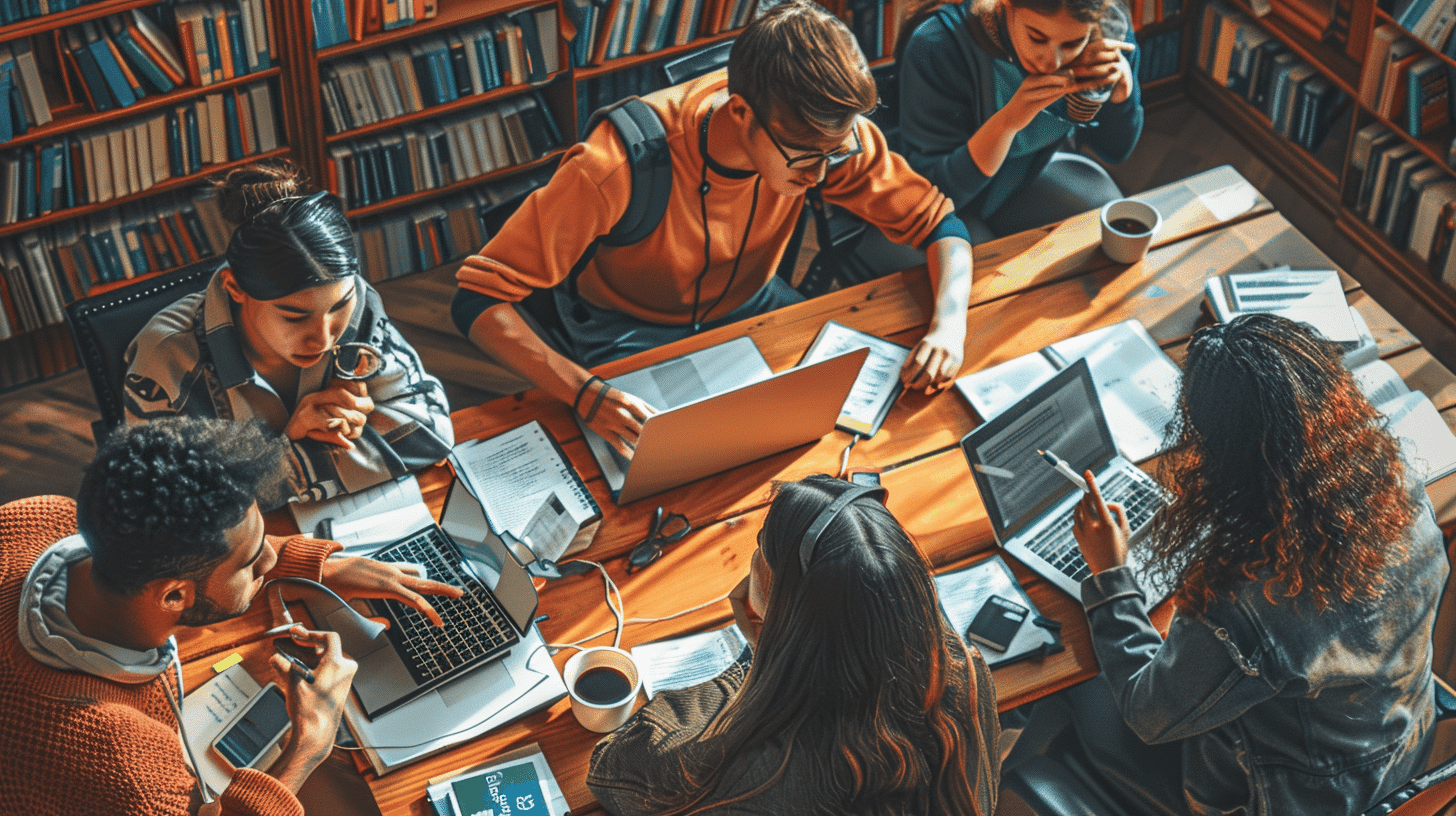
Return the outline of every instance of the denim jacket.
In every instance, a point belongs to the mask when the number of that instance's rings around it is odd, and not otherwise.
[[[1418,513],[1406,536],[1404,556],[1386,565],[1384,593],[1375,603],[1333,603],[1320,613],[1307,597],[1266,599],[1262,581],[1250,581],[1231,600],[1226,596],[1211,603],[1204,615],[1176,613],[1165,642],[1149,622],[1135,577],[1125,566],[1084,579],[1082,593],[1097,656],[1126,724],[1147,744],[1178,742],[1182,757],[1182,785],[1186,802],[1173,804],[1194,814],[1268,814],[1275,816],[1358,814],[1421,770],[1430,752],[1434,714],[1431,644],[1435,612],[1449,569],[1429,498],[1417,483]]]

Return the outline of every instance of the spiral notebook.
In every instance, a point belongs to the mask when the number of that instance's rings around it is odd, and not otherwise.
[[[491,438],[466,441],[456,445],[449,459],[457,475],[479,501],[496,532],[508,532],[530,547],[536,557],[554,561],[583,550],[589,545],[603,517],[599,506],[559,445],[539,421],[533,421]]]

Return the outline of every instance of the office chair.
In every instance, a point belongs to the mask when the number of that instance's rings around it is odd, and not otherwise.
[[[199,261],[144,281],[72,302],[66,306],[66,315],[79,356],[87,372],[102,418],[93,424],[93,435],[98,441],[113,428],[125,422],[123,384],[126,368],[123,357],[131,342],[150,319],[162,309],[182,297],[202,290],[221,264],[220,259],[213,258]]]

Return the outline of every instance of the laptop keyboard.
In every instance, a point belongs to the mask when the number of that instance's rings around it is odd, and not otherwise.
[[[381,561],[415,563],[425,567],[430,578],[465,589],[461,597],[430,596],[428,600],[444,621],[444,627],[436,627],[422,614],[408,605],[392,600],[383,601],[389,610],[403,659],[409,664],[422,684],[447,675],[458,669],[499,653],[518,642],[519,638],[494,596],[471,575],[462,573],[447,554],[454,546],[443,540],[440,529],[431,527],[376,554],[374,558]]]
[[[1091,574],[1072,533],[1073,520],[1070,511],[1045,527],[1027,543],[1028,549],[1078,583]],[[1155,488],[1145,482],[1133,479],[1121,470],[1114,470],[1099,487],[1105,500],[1123,506],[1130,528],[1136,532],[1146,525],[1163,502]]]

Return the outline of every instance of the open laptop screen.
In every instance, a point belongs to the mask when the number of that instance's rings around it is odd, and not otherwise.
[[[472,574],[493,593],[518,631],[523,634],[529,629],[538,604],[537,592],[529,574],[503,537],[495,532],[487,519],[479,502],[464,485],[463,480],[457,478],[453,482],[442,513],[440,526],[458,545]]]
[[[1097,471],[1116,455],[1116,449],[1098,403],[1095,389],[1085,360],[1079,360],[964,439],[963,447],[986,502],[989,517],[1003,538],[1039,518],[1043,510],[1070,491],[1078,489],[1037,454],[1039,450],[1050,450],[1068,462],[1075,472]]]

